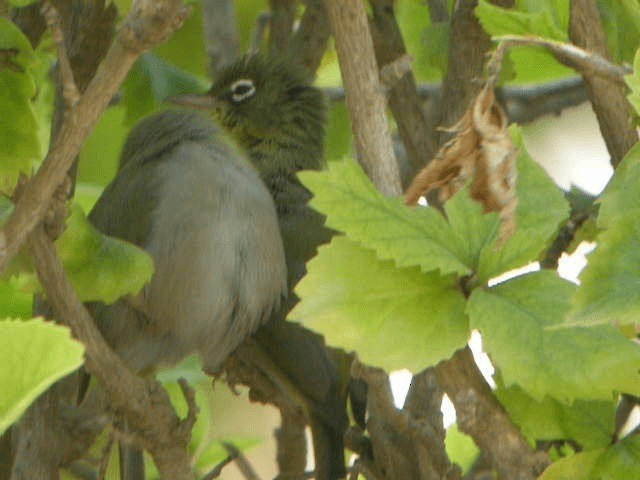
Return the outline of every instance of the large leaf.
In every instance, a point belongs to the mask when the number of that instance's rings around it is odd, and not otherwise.
[[[530,8],[525,11],[520,11],[516,9],[506,9],[493,5],[487,0],[480,0],[475,12],[484,30],[491,36],[510,35],[535,35],[565,42],[567,38],[566,25],[558,25],[558,16],[554,16],[555,10],[553,2],[546,2],[540,7],[547,7],[536,9]]]
[[[576,287],[572,284],[559,278],[555,272],[542,271],[514,279],[487,290],[477,289],[470,296],[468,310],[472,327],[482,331],[485,348],[502,373],[505,386],[518,385],[536,400],[542,401],[546,395],[565,403],[572,403],[575,399],[590,400],[610,400],[615,391],[640,394],[640,346],[628,340],[613,326],[558,328],[570,307],[570,299]]]
[[[2,94],[0,98],[0,146],[0,190],[8,191],[13,185],[19,172],[29,173],[34,161],[38,159],[40,148],[38,122],[34,114],[31,100],[36,94],[36,85],[32,72],[35,62],[35,54],[28,40],[22,33],[19,28],[6,18],[0,16],[0,90]]]
[[[634,69],[633,73],[625,76],[625,81],[630,90],[631,90],[628,96],[629,101],[635,110],[636,114],[640,115],[640,49],[638,49],[635,54],[633,63]]]
[[[471,271],[470,265],[465,265],[460,247],[454,242],[451,228],[442,215],[430,208],[408,208],[399,198],[388,198],[379,193],[355,161],[349,160],[330,162],[328,170],[321,172],[306,171],[299,174],[300,180],[315,194],[310,205],[327,215],[327,224],[331,227],[345,232],[348,237],[375,251],[378,257],[384,259],[392,259],[401,267],[418,265],[425,271],[438,269],[444,274],[453,273],[466,274]]]
[[[517,178],[516,189],[518,201],[515,214],[517,232],[499,249],[494,245],[487,245],[481,253],[479,267],[479,278],[486,280],[512,269],[522,266],[537,259],[559,227],[569,214],[569,205],[563,193],[540,165],[531,158],[524,147],[520,131],[513,128],[512,133],[520,149],[517,161]]]
[[[640,38],[640,5],[637,0],[598,0],[598,4],[609,50],[613,58],[616,63],[626,62],[630,63],[633,59],[635,53],[639,46]]]
[[[640,470],[640,435],[634,435],[608,447],[576,454],[559,460],[547,468],[539,480],[624,480],[637,478]]]
[[[54,382],[78,368],[83,362],[84,347],[78,342],[72,339],[68,328],[38,319],[28,321],[14,320],[0,320],[0,435],[13,423],[17,421],[30,404]]]
[[[343,236],[337,236],[329,245],[321,247],[317,256],[309,262],[307,274],[295,289],[301,300],[291,313],[290,317],[323,334],[330,345],[356,351],[364,362],[381,366],[389,370],[407,368],[417,371],[448,357],[468,341],[469,331],[464,309],[465,302],[452,277],[442,277],[434,273],[423,273],[417,268],[396,268],[392,262],[378,260],[374,253],[359,246]]]
[[[148,254],[134,245],[119,239],[103,235],[90,224],[79,206],[73,204],[71,216],[67,219],[67,229],[56,242],[60,257],[67,273],[82,301],[103,301],[110,304],[123,295],[138,293],[149,280],[153,272],[153,260]]]
[[[586,449],[600,448],[610,444],[615,428],[615,418],[616,404],[613,400],[605,401],[589,401],[577,400],[571,405],[564,404],[550,397],[544,397],[542,401],[535,400],[524,392],[521,388],[514,386],[507,389],[501,386],[494,393],[508,411],[510,417],[532,443],[538,440],[573,440]]]
[[[640,143],[627,154],[601,198],[598,225],[606,230],[599,234],[597,248],[589,257],[589,263],[580,276],[581,284],[573,300],[573,307],[568,317],[568,323],[586,325],[614,323],[619,324],[640,323],[640,233],[640,225],[638,221],[640,212]]]

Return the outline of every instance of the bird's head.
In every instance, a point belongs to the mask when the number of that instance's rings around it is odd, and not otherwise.
[[[324,137],[325,115],[325,100],[321,91],[312,85],[310,75],[301,67],[285,57],[254,55],[243,57],[220,72],[217,79],[207,94],[197,97],[191,95],[192,101],[182,103],[201,108],[213,110],[218,120],[250,154],[254,149],[276,148],[297,148],[303,150],[313,149],[321,154]]]

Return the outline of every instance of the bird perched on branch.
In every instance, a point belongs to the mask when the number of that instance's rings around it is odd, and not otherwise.
[[[207,94],[178,97],[177,102],[197,108],[211,110],[240,146],[245,149],[271,194],[277,211],[284,247],[287,267],[288,301],[254,337],[277,366],[306,398],[313,436],[316,461],[316,479],[331,480],[344,476],[343,434],[348,424],[345,405],[347,381],[325,346],[322,338],[297,324],[284,320],[297,300],[292,290],[306,271],[305,263],[316,254],[318,246],[329,242],[334,232],[324,226],[324,217],[307,206],[312,194],[297,180],[296,173],[301,170],[322,168],[326,112],[325,100],[321,91],[313,86],[311,76],[303,68],[286,57],[273,56],[249,56],[242,58],[222,71]]]
[[[217,374],[230,353],[278,310],[287,293],[285,258],[273,201],[264,184],[246,156],[213,121],[191,111],[166,111],[144,119],[130,133],[123,148],[117,175],[104,191],[89,216],[91,222],[103,233],[129,241],[145,249],[153,257],[155,270],[151,281],[137,297],[121,299],[113,305],[93,304],[90,309],[104,337],[130,368],[140,372],[151,371],[164,364],[171,364],[196,351],[200,355],[205,371]],[[145,478],[141,451],[121,447],[122,477],[128,480]]]

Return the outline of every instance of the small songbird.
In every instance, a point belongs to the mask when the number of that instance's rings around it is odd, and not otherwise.
[[[181,104],[213,111],[219,122],[230,132],[237,143],[245,149],[271,194],[277,211],[285,252],[288,275],[288,300],[267,325],[259,330],[255,337],[274,362],[308,400],[316,463],[315,479],[332,480],[344,476],[343,435],[348,423],[346,412],[346,380],[340,374],[321,337],[292,322],[283,321],[297,300],[292,289],[306,272],[306,262],[316,254],[318,246],[329,242],[334,232],[324,226],[324,216],[307,206],[312,194],[299,182],[296,173],[302,170],[320,170],[324,164],[323,152],[326,117],[326,103],[323,93],[312,85],[312,78],[305,69],[286,57],[253,55],[242,58],[222,71],[207,94],[178,97]]]
[[[277,311],[287,292],[285,259],[273,201],[259,176],[242,151],[210,120],[190,111],[166,111],[144,119],[132,130],[123,148],[117,175],[104,191],[88,217],[94,226],[103,233],[129,241],[145,249],[153,257],[155,270],[150,282],[138,297],[121,300],[112,305],[92,305],[94,317],[105,338],[130,367],[137,371],[148,371],[164,364],[173,364],[192,352],[200,353],[205,371],[216,374],[228,356],[239,344]]]

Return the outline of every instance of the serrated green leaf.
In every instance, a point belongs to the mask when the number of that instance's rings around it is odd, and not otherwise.
[[[479,20],[484,30],[491,36],[509,35],[535,35],[551,39],[562,41],[566,41],[568,37],[565,29],[563,30],[552,13],[549,8],[540,9],[534,12],[532,8],[526,12],[513,9],[506,9],[493,5],[486,0],[480,0],[475,10],[475,13]]]
[[[591,400],[610,400],[614,391],[640,394],[640,347],[627,339],[615,328],[610,326],[558,328],[568,311],[576,287],[550,271],[541,271],[513,279],[486,290],[477,289],[473,291],[468,305],[471,327],[482,331],[485,348],[502,373],[505,386],[518,385],[535,399],[541,401],[547,395],[569,405],[574,399]]]
[[[511,131],[520,150],[516,163],[517,173],[516,191],[518,199],[515,215],[517,231],[499,250],[495,244],[486,246],[481,253],[479,263],[478,276],[481,280],[486,281],[507,271],[524,265],[537,259],[561,224],[569,215],[569,204],[561,191],[541,166],[531,158],[524,147],[520,131],[514,127]]]
[[[337,235],[329,245],[321,247],[317,256],[308,263],[308,273],[296,287],[296,292],[302,299],[290,314],[290,318],[299,319],[308,327],[323,334],[329,344],[349,350],[356,350],[363,361],[391,370],[407,368],[417,371],[448,357],[468,341],[469,331],[464,310],[465,300],[456,287],[453,276],[443,277],[434,273],[423,273],[417,268],[396,268],[392,262],[378,260],[374,253],[359,246],[345,237]]]
[[[450,242],[455,245],[459,256],[465,265],[469,266],[471,270],[477,270],[481,252],[485,249],[494,247],[494,241],[498,238],[501,222],[498,214],[493,212],[485,214],[482,205],[472,199],[468,187],[464,187],[443,205],[451,230],[452,237]]]
[[[499,400],[507,410],[510,417],[532,444],[539,440],[573,440],[586,449],[600,448],[610,444],[615,428],[615,418],[616,404],[613,400],[605,401],[589,401],[577,400],[571,405],[567,405],[547,396],[540,401],[535,400],[520,388],[516,386],[506,388],[499,386],[495,393]]]
[[[328,169],[322,172],[307,171],[299,173],[299,179],[315,194],[310,205],[327,215],[327,224],[331,227],[345,232],[349,238],[361,243],[364,247],[374,249],[380,259],[393,259],[399,267],[419,265],[424,271],[439,269],[443,274],[456,273],[464,275],[471,271],[470,266],[464,264],[459,251],[459,246],[452,242],[451,228],[442,215],[430,208],[408,208],[400,198],[388,198],[379,193],[355,161],[349,160],[330,162]]]
[[[637,188],[640,180],[640,142],[635,144],[627,154],[619,165],[609,183],[600,198],[599,203],[598,225],[602,228],[614,228],[617,223],[628,219],[639,218],[640,212],[640,189]]]
[[[546,469],[539,480],[624,480],[637,478],[640,467],[640,436],[634,434],[609,447],[576,454],[559,460]]]
[[[35,54],[28,40],[17,26],[4,17],[0,17],[0,49],[3,53],[0,57],[0,110],[2,114],[0,118],[0,173],[0,190],[9,191],[20,172],[29,173],[34,161],[38,159],[40,149],[38,123],[33,111],[31,100],[36,94],[36,84],[31,71],[35,61]]]
[[[624,80],[630,90],[630,92],[627,98],[635,110],[637,115],[640,115],[640,49],[637,49],[633,62],[633,73],[625,76]]]
[[[28,321],[16,320],[0,320],[0,435],[13,423],[17,421],[30,404],[54,382],[78,368],[83,362],[84,346],[72,338],[68,328],[38,319],[33,319]]]
[[[640,213],[640,144],[636,144],[624,158],[600,199],[598,226],[606,230],[598,234],[598,245],[594,252],[590,254],[588,264],[580,276],[581,284],[573,300],[572,308],[567,317],[568,324],[583,325],[591,325],[615,323],[624,325],[640,322],[640,289],[635,287],[640,281],[640,225],[637,220]]]
[[[100,233],[90,224],[79,206],[73,204],[71,210],[71,214],[67,221],[67,228],[56,242],[59,254],[68,275],[82,301],[102,301],[110,304],[123,295],[138,293],[149,280],[153,272],[153,260],[148,254],[132,244]]]
[[[589,256],[588,265],[580,275],[581,285],[573,299],[573,307],[567,318],[569,324],[589,325],[608,324],[627,324],[640,323],[640,251],[640,225],[636,219],[618,222],[616,226],[600,234],[596,250]]]

